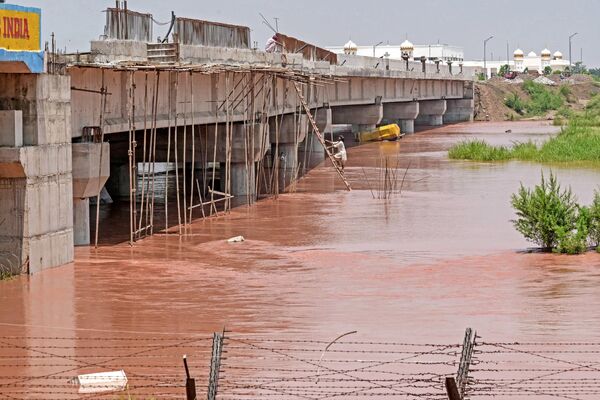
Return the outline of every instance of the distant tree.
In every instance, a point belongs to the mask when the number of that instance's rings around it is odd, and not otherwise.
[[[600,79],[600,68],[590,68],[588,71],[590,74],[596,77],[599,77]]]
[[[552,68],[550,66],[546,66],[543,71],[544,76],[545,75],[549,75],[552,74]]]
[[[508,64],[505,64],[501,66],[498,72],[499,77],[500,76],[503,76],[508,73],[510,72],[510,68]]]
[[[585,65],[580,61],[577,61],[573,67],[573,71],[571,71],[575,74],[585,74],[587,73],[587,69]]]

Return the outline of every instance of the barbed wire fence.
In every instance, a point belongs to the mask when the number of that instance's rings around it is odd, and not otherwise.
[[[172,335],[157,337],[62,337],[0,336],[0,399],[132,399],[139,400],[176,398],[180,399],[235,400],[274,399],[352,399],[379,398],[472,400],[492,398],[499,399],[553,399],[588,400],[600,398],[600,343],[584,342],[562,343],[485,342],[472,329],[467,329],[462,343],[413,343],[351,340],[356,332],[345,333],[332,341],[266,336],[239,336],[223,331],[212,336]],[[127,387],[117,389],[109,384],[105,387],[97,385],[90,392],[72,383],[76,375],[119,370],[127,372]],[[181,358],[187,354],[185,369]]]

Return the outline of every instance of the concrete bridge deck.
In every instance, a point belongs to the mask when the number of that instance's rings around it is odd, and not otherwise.
[[[5,205],[0,210],[0,264],[9,264],[31,273],[71,261],[74,245],[90,244],[90,198],[97,195],[106,182],[113,197],[129,193],[132,239],[147,234],[154,208],[150,212],[149,181],[142,181],[141,205],[138,179],[158,163],[177,165],[177,211],[184,224],[194,216],[189,207],[199,201],[193,198],[196,185],[201,195],[207,195],[208,185],[220,181],[220,190],[252,204],[259,192],[277,193],[298,176],[299,171],[324,160],[324,151],[312,134],[294,87],[298,83],[322,131],[329,131],[336,124],[352,125],[355,132],[390,122],[400,123],[404,133],[413,133],[415,124],[435,125],[473,119],[473,71],[454,66],[344,55],[339,55],[336,63],[306,59],[302,54],[267,53],[252,50],[180,45],[178,59],[168,63],[155,63],[148,55],[148,43],[125,40],[92,41],[90,54],[73,56],[68,60],[64,75],[1,73],[0,86],[0,118],[2,137],[0,144],[0,202]],[[137,163],[145,163],[140,174]],[[208,170],[211,182],[205,181]]]

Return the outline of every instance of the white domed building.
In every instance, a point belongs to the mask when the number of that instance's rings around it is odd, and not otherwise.
[[[358,46],[351,40],[349,40],[344,46],[343,48],[344,54],[352,55],[356,55],[357,54]]]
[[[553,71],[557,70],[561,71],[565,69],[569,64],[568,60],[563,59],[563,54],[559,51],[551,52],[548,48],[544,48],[539,55],[532,51],[526,54],[521,48],[517,48],[513,53],[511,60],[493,59],[487,59],[486,64],[488,77],[498,73],[503,65],[509,65],[510,70],[522,73],[526,71],[535,71],[541,74],[547,66],[551,67]],[[470,67],[475,67],[478,71],[483,73],[484,62],[481,60],[465,61],[463,66]]]
[[[437,60],[445,64],[449,62],[456,64],[462,63],[464,59],[464,51],[462,47],[445,44],[432,44],[422,45],[414,44],[407,39],[400,44],[372,44],[363,46],[359,46],[350,40],[343,46],[330,46],[326,49],[339,55],[350,55],[401,60],[403,55],[408,55],[410,61],[418,61],[424,56],[428,62],[432,63]]]
[[[524,52],[520,48],[516,50],[515,50],[513,54],[514,65],[514,69],[518,71],[521,71],[525,68],[523,67],[524,61]],[[508,64],[510,65],[509,61]]]
[[[541,67],[543,71],[545,68],[550,66],[550,62],[552,58],[552,54],[551,51],[546,48],[542,50],[541,55]]]
[[[406,40],[400,44],[400,50],[402,55],[407,54],[411,60],[414,56],[414,45],[408,40]]]

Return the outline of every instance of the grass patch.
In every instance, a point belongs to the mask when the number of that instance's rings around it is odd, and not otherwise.
[[[548,140],[539,147],[534,142],[516,143],[511,146],[493,146],[481,140],[474,140],[464,141],[453,146],[449,151],[449,158],[454,159],[481,161],[504,161],[511,160],[532,161],[545,163],[556,162],[600,162],[600,96],[595,96],[588,104],[585,111],[576,114],[570,113],[570,118],[568,123],[557,136]]]
[[[564,106],[565,101],[569,98],[571,92],[568,87],[563,86],[558,90],[551,89],[544,85],[527,79],[522,85],[522,89],[529,95],[530,100],[522,99],[518,94],[513,93],[505,99],[505,105],[521,115],[530,117],[542,115],[552,110],[557,110]]]

